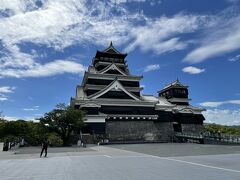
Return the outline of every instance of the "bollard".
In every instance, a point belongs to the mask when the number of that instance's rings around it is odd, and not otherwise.
[[[9,149],[9,143],[8,142],[4,142],[3,149],[3,151],[8,151]]]

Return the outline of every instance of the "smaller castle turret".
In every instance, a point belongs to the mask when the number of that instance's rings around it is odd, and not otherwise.
[[[171,103],[179,105],[189,105],[188,93],[188,86],[183,85],[178,79],[177,80],[169,84],[162,89],[163,90],[158,91],[159,97],[163,97],[165,98]]]

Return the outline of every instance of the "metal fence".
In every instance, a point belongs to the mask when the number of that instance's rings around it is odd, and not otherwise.
[[[195,140],[200,142],[201,143],[213,141],[212,142],[228,143],[233,144],[239,144],[240,146],[240,136],[226,135],[219,133],[213,133],[209,132],[196,134],[197,133],[181,133],[177,132],[179,133],[175,133],[175,137],[179,139],[177,140],[184,141]]]

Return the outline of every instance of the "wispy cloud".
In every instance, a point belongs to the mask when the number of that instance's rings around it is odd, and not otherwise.
[[[39,110],[39,106],[35,106],[31,108],[23,108],[24,111],[38,111]]]
[[[182,14],[178,14],[172,17],[165,17],[165,16],[155,19],[147,18],[146,24],[143,26],[135,26],[130,29],[130,36],[131,40],[129,44],[126,48],[126,51],[131,51],[135,49],[135,48],[139,48],[143,51],[152,51],[157,54],[161,54],[167,52],[171,52],[184,49],[187,47],[190,42],[189,41],[185,41],[181,39],[181,35],[183,34],[195,32],[197,30],[205,24],[207,24],[207,16],[186,15]]]
[[[240,60],[240,54],[238,55],[237,55],[234,57],[229,58],[228,60],[233,62],[238,61]]]
[[[10,121],[15,121],[21,119],[21,118],[13,116],[3,116],[4,119]]]
[[[80,1],[76,0],[62,1],[58,0],[50,1],[41,1],[41,7],[38,7],[39,1],[34,0],[29,3],[26,1],[16,1],[9,0],[5,1],[1,1],[0,11],[8,10],[10,12],[7,16],[0,18],[0,46],[2,43],[3,50],[1,50],[0,67],[0,77],[39,77],[50,76],[65,73],[80,73],[84,71],[84,67],[80,64],[76,62],[68,60],[55,60],[45,63],[38,62],[34,56],[28,53],[24,52],[19,48],[19,44],[27,42],[30,42],[34,44],[40,44],[60,50],[73,44],[88,41],[94,42],[98,44],[119,38],[122,30],[125,26],[127,22],[121,27],[120,23],[121,19],[111,18],[112,17],[106,18],[109,14],[104,2],[93,1],[93,6],[89,7],[90,5],[84,0]],[[98,28],[100,27],[107,27],[105,28]]]
[[[0,86],[0,94],[3,93],[1,94],[6,93],[13,93],[15,89],[15,87],[6,86],[2,86],[1,88]]]
[[[240,105],[240,100],[228,100],[226,101],[215,101],[209,102],[211,101],[207,102],[203,102],[199,104],[202,106],[207,107],[218,107],[222,105],[229,104],[231,104]]]
[[[0,101],[7,101],[9,99],[7,97],[0,95]]]
[[[15,87],[6,86],[2,86],[1,88],[0,86],[0,101],[7,101],[8,99],[8,98],[7,94],[12,93],[14,93]]]
[[[137,2],[142,2],[151,1],[149,0],[111,0],[111,2],[119,4],[124,3]]]
[[[227,18],[210,15],[205,15],[187,14],[181,13],[170,16],[150,17],[139,11],[134,11],[130,12],[124,5],[124,3],[131,2],[157,2],[150,0],[114,0],[108,1],[88,0],[70,0],[66,1],[58,0],[53,0],[49,1],[41,0],[22,1],[14,0],[6,0],[0,2],[0,44],[1,48],[0,53],[0,77],[13,77],[17,78],[26,77],[43,77],[56,75],[64,73],[70,73],[77,74],[84,71],[83,65],[76,61],[60,59],[51,59],[47,61],[38,61],[36,49],[31,50],[32,53],[26,52],[21,49],[21,44],[28,43],[50,47],[57,51],[62,51],[67,47],[78,44],[87,44],[91,43],[105,46],[111,41],[118,45],[123,45],[126,52],[139,48],[143,52],[151,51],[157,54],[166,53],[185,49],[194,41],[185,35],[197,32],[205,28],[207,29],[209,35],[203,41],[196,39],[202,43],[185,57],[185,61],[192,63],[200,62],[210,57],[233,51],[239,48],[239,40],[240,36],[239,23],[239,17],[230,18],[227,25],[219,29],[219,24],[223,24]],[[59,68],[60,66],[66,68]]]
[[[23,120],[28,121],[39,122],[39,120],[37,120],[36,121],[35,116],[29,117],[23,117],[9,116],[5,116],[3,117],[5,120],[12,121]]]
[[[80,0],[70,0],[66,1],[58,0],[47,1],[43,0],[20,1],[14,0],[1,1],[0,8],[0,12],[7,12],[7,15],[0,17],[0,45],[2,45],[0,64],[0,77],[14,77],[18,78],[25,77],[40,77],[51,76],[66,73],[80,73],[84,71],[84,66],[75,61],[58,59],[51,59],[50,62],[39,62],[35,56],[38,53],[33,49],[34,54],[25,52],[20,49],[20,44],[25,43],[40,44],[47,47],[53,47],[57,52],[65,48],[77,44],[85,44],[92,43],[106,46],[111,40],[118,45],[125,44],[125,51],[131,51],[136,48],[140,48],[143,51],[152,51],[157,54],[175,51],[184,49],[188,46],[189,42],[181,39],[180,35],[193,32],[206,23],[206,16],[177,14],[171,17],[164,16],[157,18],[152,18],[145,15],[139,11],[130,12],[121,4],[125,2],[145,2],[145,0],[126,0],[106,1],[88,0],[90,1]],[[150,0],[148,2],[154,2]]]
[[[160,65],[158,64],[151,64],[153,65],[149,65],[145,67],[143,71],[146,72],[152,71],[160,69]]]
[[[146,2],[150,3],[151,6],[158,4],[161,4],[163,2],[160,0],[112,0],[110,1],[117,4],[126,3],[132,3],[133,2],[138,3],[142,3]]]
[[[225,109],[215,109],[211,110],[204,111],[203,114],[206,120],[205,122],[212,123],[214,123],[226,125],[240,125],[240,109],[233,110]]]
[[[82,65],[78,63],[72,61],[64,60],[57,60],[44,64],[33,63],[35,64],[33,65],[27,65],[23,68],[13,69],[15,68],[8,68],[4,69],[4,67],[0,73],[0,77],[14,77],[18,78],[27,77],[43,77],[57,75],[65,73],[83,73],[86,68]]]
[[[193,74],[198,74],[206,71],[204,70],[206,69],[201,69],[196,67],[190,66],[186,67],[181,70],[186,73]]]
[[[35,108],[25,108],[22,110],[27,111],[37,111],[39,109]]]
[[[236,10],[235,8],[231,8],[226,10],[217,16],[218,15],[216,15],[211,27],[205,30],[206,31],[204,34],[202,39],[199,39],[200,45],[189,53],[187,55],[184,59],[185,62],[194,63],[198,63],[206,60],[210,58],[218,56],[235,51],[236,50],[240,49],[240,26],[239,21],[240,23],[240,17],[239,13],[235,13],[240,11],[239,10],[236,6]]]

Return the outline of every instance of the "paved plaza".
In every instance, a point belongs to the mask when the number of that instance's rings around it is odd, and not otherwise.
[[[93,180],[123,180],[127,179],[132,180],[157,180],[161,179],[166,180],[173,180],[177,179],[186,180],[240,180],[240,146],[205,145],[195,144],[170,144],[137,144],[127,145],[89,146],[85,148],[72,147],[68,148],[49,148],[49,153],[48,158],[39,158],[40,147],[28,147],[17,150],[15,155],[12,151],[6,152],[0,152],[0,180],[38,180],[42,179],[51,180],[76,180],[80,179]]]

